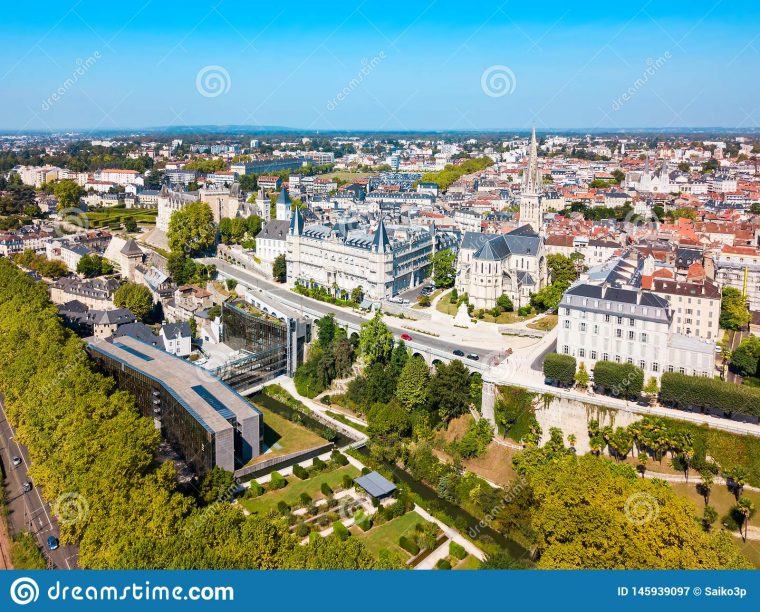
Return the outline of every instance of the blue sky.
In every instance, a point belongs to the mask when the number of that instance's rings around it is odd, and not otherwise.
[[[222,124],[274,125],[313,129],[401,129],[598,128],[711,126],[757,128],[760,118],[760,12],[754,4],[734,1],[648,2],[456,2],[427,0],[346,2],[183,1],[139,0],[118,3],[86,0],[75,2],[38,0],[32,4],[14,3],[4,6],[0,29],[0,129],[124,128],[173,125]],[[215,73],[221,77],[221,90],[213,89]]]

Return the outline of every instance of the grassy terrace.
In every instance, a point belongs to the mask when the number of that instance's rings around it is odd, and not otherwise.
[[[324,472],[306,480],[301,480],[294,476],[287,477],[288,485],[284,488],[266,493],[256,498],[244,500],[241,502],[245,509],[254,514],[265,514],[276,509],[278,502],[283,501],[290,505],[298,504],[301,493],[308,493],[314,501],[325,498],[321,491],[322,483],[326,483],[335,491],[342,487],[343,476],[347,474],[353,479],[361,475],[358,469],[351,465],[346,465],[335,470]]]
[[[527,326],[528,328],[544,331],[549,331],[557,325],[558,317],[556,314],[549,314],[533,323],[528,323]]]
[[[479,569],[480,565],[480,561],[475,557],[469,554],[468,556],[452,568],[458,570],[475,570]]]
[[[344,415],[340,413],[328,410],[327,409],[326,414],[332,418],[356,430],[366,434],[368,430],[366,426],[355,422],[348,418]]]
[[[403,535],[411,537],[414,533],[416,525],[425,523],[424,519],[418,514],[412,511],[374,528],[367,532],[363,532],[359,527],[352,527],[351,531],[354,536],[362,540],[370,551],[377,556],[383,548],[400,554],[402,559],[407,560],[412,556],[398,545],[399,538]]]
[[[531,319],[533,315],[527,317],[519,316],[516,311],[510,312],[502,312],[498,317],[494,317],[490,313],[486,311],[483,318],[478,320],[489,323],[508,324],[525,321]],[[436,304],[436,310],[443,313],[452,316],[456,316],[458,307],[456,303],[450,303],[450,297],[451,293],[449,290]],[[474,313],[477,314],[477,308]]]
[[[259,403],[251,402],[262,412],[264,420],[264,448],[269,449],[253,460],[248,465],[254,465],[265,460],[298,451],[314,448],[327,443],[325,439],[313,432],[271,411]]]
[[[100,227],[112,225],[118,225],[127,219],[132,218],[138,223],[149,224],[156,224],[157,209],[147,209],[116,207],[108,208],[95,208],[87,211],[86,216],[88,221],[92,227]]]

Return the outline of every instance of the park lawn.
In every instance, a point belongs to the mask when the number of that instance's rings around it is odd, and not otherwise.
[[[359,179],[371,177],[376,175],[378,173],[365,172],[337,171],[333,171],[328,173],[322,176],[334,179],[339,179],[350,183],[355,181]]]
[[[450,291],[443,295],[436,305],[436,310],[443,313],[452,316],[456,316],[458,307],[456,303],[450,303],[450,299],[451,291]]]
[[[743,555],[758,569],[760,569],[760,547],[757,540],[747,540],[747,542],[743,542],[737,538],[736,541]]]
[[[95,227],[99,227],[113,223],[118,223],[122,222],[128,218],[132,218],[138,223],[156,224],[157,209],[147,209],[133,208],[129,209],[120,207],[113,207],[111,208],[101,208],[93,209],[87,212],[88,221]]]
[[[711,489],[709,500],[709,504],[715,508],[718,514],[718,518],[713,525],[716,528],[720,528],[722,519],[733,507],[736,503],[736,499],[733,494],[729,491],[725,485],[714,484]],[[696,485],[700,482],[698,477],[692,482],[688,483],[670,483],[672,488],[677,494],[686,496],[694,502],[700,517],[704,506],[704,498],[696,491]],[[760,493],[752,491],[744,490],[742,496],[750,499],[754,504],[756,508],[760,508]],[[749,520],[749,525],[760,527],[760,515],[756,512]]]
[[[306,480],[302,480],[292,475],[287,477],[288,484],[285,488],[265,493],[259,497],[242,501],[242,505],[251,513],[265,515],[271,510],[275,510],[279,501],[283,500],[289,505],[300,505],[300,495],[305,492],[315,501],[325,498],[321,491],[321,485],[326,482],[334,491],[342,486],[343,476],[347,474],[352,478],[360,476],[360,471],[352,465],[347,465],[328,472],[323,472]]]
[[[357,531],[354,535],[363,541],[368,549],[376,556],[379,555],[380,550],[384,549],[396,552],[400,554],[402,559],[407,560],[412,556],[398,545],[398,541],[402,535],[406,535],[410,538],[414,533],[416,525],[426,521],[416,512],[411,511],[386,523],[373,528],[366,532]]]
[[[473,555],[469,555],[463,559],[463,560],[453,567],[453,569],[458,570],[475,570],[479,569],[480,565],[480,561]]]
[[[549,331],[557,325],[558,317],[556,314],[549,314],[540,319],[535,322],[526,324],[528,328],[534,329],[542,331]]]
[[[248,465],[254,465],[265,460],[298,451],[314,448],[327,444],[327,441],[312,431],[273,412],[259,404],[254,404],[256,408],[262,412],[264,423],[264,447],[269,449],[251,461]]]

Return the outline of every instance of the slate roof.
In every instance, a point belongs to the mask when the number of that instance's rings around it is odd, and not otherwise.
[[[376,471],[373,471],[363,476],[356,478],[354,482],[366,491],[370,495],[375,498],[385,496],[391,494],[396,490],[396,486]]]
[[[191,336],[191,329],[187,321],[179,323],[169,323],[162,326],[161,331],[165,337],[171,340],[189,337]]]
[[[538,251],[540,247],[540,237],[527,225],[518,228],[507,234],[501,235],[488,239],[479,250],[475,252],[474,258],[481,260],[501,261],[511,254],[524,255],[535,255]],[[478,241],[475,237],[470,239],[474,242]]]
[[[285,240],[291,223],[287,220],[272,220],[267,222],[263,228],[257,236],[257,239]]]
[[[125,255],[131,256],[136,255],[142,256],[143,252],[138,245],[134,239],[128,239],[125,243],[120,252]]]

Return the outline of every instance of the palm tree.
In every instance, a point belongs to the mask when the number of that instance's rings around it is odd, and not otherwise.
[[[707,470],[703,470],[700,474],[701,479],[701,483],[697,485],[698,492],[704,497],[705,505],[706,507],[709,503],[709,501],[711,490],[712,485],[714,481],[714,477],[712,473]]]
[[[734,494],[737,500],[738,501],[743,491],[748,475],[746,470],[742,466],[738,466],[730,470],[724,472],[724,476],[731,481]]]
[[[753,514],[755,509],[754,504],[749,498],[741,497],[736,504],[735,509],[743,518],[742,524],[740,526],[740,533],[743,537],[743,541],[746,542],[747,536],[749,518]],[[742,534],[742,527],[744,527],[744,531]]]

